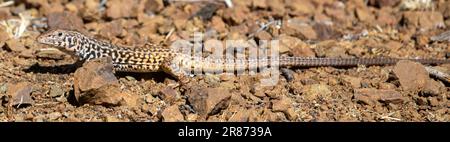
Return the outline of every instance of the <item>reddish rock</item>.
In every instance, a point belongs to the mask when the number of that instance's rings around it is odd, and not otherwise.
[[[418,11],[408,11],[403,14],[403,21],[404,21],[406,25],[410,26],[419,27],[423,29],[432,29],[444,24],[444,19],[442,14],[438,12],[434,12]]]
[[[164,109],[162,113],[161,114],[164,122],[175,122],[184,121],[184,117],[182,113],[180,111],[178,107],[178,105],[173,105],[171,106],[170,106]]]
[[[117,79],[113,73],[113,68],[110,58],[99,58],[101,59],[96,59],[86,62],[81,68],[77,69],[74,75],[74,94],[77,101],[82,104],[86,103],[93,104],[109,106],[125,105],[133,107],[137,105],[137,97],[126,93],[121,92],[120,85]]]
[[[380,90],[372,88],[362,88],[364,89],[359,89],[355,90],[354,97],[357,102],[362,102],[369,105],[375,105],[373,104],[377,101],[379,101],[387,103],[395,103],[393,104],[401,103],[404,101],[404,97],[398,92],[393,90]]]
[[[191,90],[188,94],[188,100],[193,107],[193,108],[196,112],[202,116],[212,115],[217,113],[221,110],[227,108],[229,103],[228,103],[231,97],[231,93],[227,89],[219,88],[201,88],[203,89],[199,89]]]
[[[106,16],[111,18],[114,19],[132,17],[136,17],[138,12],[138,8],[139,2],[138,0],[109,0],[106,5],[107,7],[106,12]]]
[[[417,91],[424,87],[429,79],[430,79],[428,73],[425,68],[422,64],[406,60],[402,60],[404,61],[399,61],[394,68],[394,72],[397,77],[399,80],[401,85],[404,90]]]
[[[173,104],[174,102],[180,98],[180,97],[177,92],[177,91],[171,88],[171,87],[167,87],[165,88],[159,92],[159,96],[167,103],[169,104]]]
[[[74,13],[68,12],[55,12],[51,13],[47,16],[48,20],[48,27],[51,29],[60,29],[73,30],[82,31],[84,28],[84,24],[82,19],[81,18],[81,17]]]
[[[16,52],[20,52],[26,50],[25,46],[24,46],[23,42],[22,42],[18,39],[10,39],[6,41],[7,48],[11,50],[12,51]]]
[[[306,39],[311,40],[317,39],[317,34],[311,25],[309,25],[297,19],[292,19],[284,23],[281,29],[281,32],[291,36],[297,37],[301,37]]]
[[[12,97],[12,104],[13,106],[24,105],[28,105],[33,104],[34,101],[33,100],[30,95],[33,89],[32,86],[29,82],[21,82],[17,83],[8,85],[7,94],[7,95]]]

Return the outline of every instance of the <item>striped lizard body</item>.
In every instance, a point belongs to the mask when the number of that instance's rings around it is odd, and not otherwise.
[[[51,30],[39,36],[36,40],[40,43],[54,46],[66,51],[72,52],[83,60],[88,60],[105,57],[111,57],[115,71],[128,72],[152,72],[163,71],[172,75],[179,79],[191,73],[190,71],[197,69],[203,72],[231,72],[260,69],[269,66],[271,61],[275,61],[279,67],[285,67],[289,66],[296,67],[342,66],[373,65],[390,65],[404,59],[388,58],[319,58],[297,57],[278,57],[273,59],[269,58],[247,59],[249,58],[219,59],[196,57],[173,51],[172,49],[159,47],[154,45],[148,44],[143,48],[128,48],[116,45],[90,37],[75,31],[62,30],[58,29],[56,30]],[[406,59],[426,64],[435,64],[450,63],[449,59]]]

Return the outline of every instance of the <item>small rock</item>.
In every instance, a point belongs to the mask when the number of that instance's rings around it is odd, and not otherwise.
[[[305,100],[310,101],[317,99],[317,97],[323,96],[327,96],[331,94],[332,93],[328,85],[320,84],[313,84],[311,85],[305,85],[304,88],[303,97],[304,95]]]
[[[165,88],[159,92],[159,96],[167,103],[169,104],[173,104],[174,102],[180,98],[180,97],[177,92],[177,91],[171,88],[171,87],[167,87]]]
[[[222,18],[218,16],[214,16],[213,18],[212,16],[211,24],[212,28],[218,32],[221,33],[225,33],[227,30],[226,25],[222,19]]]
[[[80,68],[75,71],[74,78],[74,91],[75,97],[78,102],[82,104],[86,103],[95,104],[105,105],[109,106],[121,105],[127,104],[127,102],[130,102],[128,97],[134,97],[126,93],[122,93],[117,79],[113,73],[113,66],[111,63],[111,58],[101,58],[99,59],[95,59],[87,62]]]
[[[163,0],[147,0],[147,2],[145,4],[145,13],[150,13],[150,12],[154,13],[158,13],[159,12],[164,8],[164,4]]]
[[[292,102],[290,98],[286,97],[282,97],[281,99],[277,100],[273,100],[272,103],[272,111],[275,112],[282,112],[286,115],[288,119],[292,120],[295,119],[295,115],[296,116],[292,107]]]
[[[291,50],[291,51],[294,56],[303,57],[315,57],[315,54],[313,50],[305,43],[301,40],[297,38],[290,36],[285,35],[282,35],[279,37],[280,41],[280,50],[285,49]]]
[[[10,39],[6,41],[7,48],[11,50],[12,51],[16,52],[20,52],[26,50],[26,49],[23,43],[18,39]]]
[[[80,30],[84,29],[84,24],[82,19],[81,18],[81,17],[74,13],[68,12],[54,12],[52,13],[51,13],[47,16],[48,26],[51,29],[61,29],[72,30],[76,30],[80,31]]]
[[[372,22],[373,22],[374,18],[374,17],[371,12],[370,12],[368,8],[356,8],[356,15],[360,21],[369,23]]]
[[[336,39],[342,36],[342,34],[341,34],[337,31],[330,25],[326,24],[322,22],[321,23],[317,23],[313,25],[313,28],[317,34],[318,41],[319,40],[323,40]]]
[[[64,58],[67,54],[59,50],[55,49],[50,49],[46,50],[39,50],[36,52],[36,56],[40,58],[52,59],[59,60],[64,59]]]
[[[430,106],[435,107],[439,105],[439,102],[436,97],[429,97],[428,99]]]
[[[440,83],[432,79],[429,79],[422,90],[421,91],[421,95],[424,96],[439,96],[437,95],[441,94],[441,92],[443,85]]]
[[[250,1],[252,2],[252,7],[256,8],[260,8],[264,9],[268,7],[266,0],[254,0]]]
[[[61,87],[62,86],[56,85],[52,85],[50,88],[50,97],[58,97],[62,95],[64,95],[65,92],[64,91]]]
[[[184,121],[184,117],[180,111],[178,107],[178,105],[173,105],[169,107],[168,107],[163,110],[162,115],[161,113],[164,122],[175,122]]]
[[[286,0],[285,3],[286,3],[286,7],[292,9],[293,11],[296,15],[306,15],[313,14],[315,9],[315,6],[313,5],[313,1],[305,0]]]
[[[256,33],[255,37],[259,39],[257,40],[267,40],[268,41],[272,39],[272,35],[269,33],[265,31],[261,31],[257,33]]]
[[[403,21],[409,26],[419,27],[423,29],[432,29],[437,27],[440,25],[444,25],[444,19],[443,15],[439,12],[423,11],[408,11],[403,13]]]
[[[249,118],[249,114],[250,115],[248,110],[244,108],[242,108],[242,109],[238,111],[233,115],[231,116],[233,117],[229,117],[231,118],[227,120],[230,122],[248,122]]]
[[[372,88],[362,88],[364,89],[359,89],[355,90],[354,97],[356,101],[365,103],[366,104],[370,105],[374,105],[375,101],[379,101],[387,103],[392,103],[396,104],[401,103],[404,101],[404,97],[398,92],[393,90],[380,90]]]
[[[119,122],[121,121],[117,118],[113,116],[108,116],[110,115],[106,116],[105,121],[108,122]]]
[[[32,87],[30,83],[28,82],[18,82],[20,83],[12,84],[8,85],[7,95],[12,97],[12,101],[13,101],[12,105],[14,106],[21,105],[28,105],[33,104],[33,100],[30,95],[32,91]]]
[[[402,60],[404,61],[399,61],[394,68],[394,72],[397,77],[398,78],[403,89],[406,90],[417,91],[424,87],[429,79],[430,79],[428,73],[425,68],[422,64],[406,60]]]
[[[269,9],[271,9],[273,13],[271,13],[275,16],[280,16],[280,17],[284,15],[285,15],[286,11],[285,3],[282,2],[284,1],[272,0],[266,0],[266,2],[269,7]]]
[[[428,102],[426,98],[424,97],[419,97],[416,99],[416,103],[421,106],[429,105],[428,104]]]
[[[349,84],[349,86],[350,86],[355,89],[360,88],[361,86],[361,80],[362,80],[361,78],[353,77],[345,75],[342,79],[343,79],[344,83]]]
[[[56,120],[61,117],[62,117],[62,114],[59,112],[53,112],[47,115],[47,116],[49,120]]]
[[[292,19],[287,22],[284,23],[281,29],[281,32],[291,36],[297,37],[301,37],[308,40],[313,40],[317,39],[317,34],[311,25],[307,24],[307,23],[297,19]]]
[[[5,84],[0,85],[0,94],[3,94],[7,92],[8,88],[8,84],[7,83],[3,83]]]
[[[242,24],[242,23],[247,17],[246,13],[248,13],[243,9],[245,8],[233,8],[229,9],[226,9],[224,13],[223,17],[225,20],[233,22],[235,24]],[[247,9],[245,9],[245,10],[249,10]]]
[[[198,17],[202,20],[210,20],[219,7],[216,5],[218,4],[210,3],[202,7],[199,11],[195,13],[192,17]]]
[[[132,17],[136,17],[139,9],[137,8],[139,4],[139,1],[137,0],[109,0],[106,5],[107,7],[106,12],[106,16],[111,18],[114,19]]]
[[[401,0],[369,0],[369,4],[374,6],[381,7],[391,7],[397,5],[399,3],[400,3]]]
[[[227,90],[222,88],[204,88],[200,89],[192,89],[188,94],[188,100],[193,107],[193,108],[196,112],[202,116],[211,115],[218,113],[221,110],[227,108],[229,103],[228,103],[231,97],[231,93]]]
[[[378,12],[376,22],[381,26],[388,25],[390,26],[397,25],[397,24],[399,21],[399,19],[395,17],[394,13],[392,9],[393,8],[388,7],[384,7]]]

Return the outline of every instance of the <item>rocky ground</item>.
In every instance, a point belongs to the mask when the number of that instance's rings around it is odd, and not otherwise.
[[[179,39],[190,40],[193,32],[203,32],[206,39],[215,39],[223,41],[229,39],[242,39],[252,41],[280,39],[280,54],[291,56],[326,57],[362,57],[437,58],[441,59],[450,58],[450,34],[443,33],[450,27],[450,0],[345,0],[231,0],[231,5],[223,1],[199,2],[183,1],[143,0],[22,0],[12,2],[0,0],[0,121],[7,121],[210,121],[394,121],[450,121],[449,81],[429,75],[430,68],[450,74],[450,64],[429,67],[410,61],[402,61],[392,66],[362,66],[351,68],[338,68],[328,67],[283,69],[276,86],[264,87],[260,86],[261,75],[203,75],[193,77],[189,83],[182,85],[175,79],[164,73],[111,73],[112,68],[104,58],[82,64],[76,64],[77,59],[63,52],[36,42],[35,37],[49,29],[58,28],[77,30],[117,44],[137,48],[146,43],[168,45]]]

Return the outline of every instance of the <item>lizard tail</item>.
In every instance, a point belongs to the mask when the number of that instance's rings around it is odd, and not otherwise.
[[[370,66],[375,65],[392,65],[397,63],[398,61],[403,60],[408,60],[421,63],[424,64],[433,64],[431,65],[450,63],[450,59],[410,59],[388,58],[316,58],[294,57],[281,57],[279,61],[280,61],[280,66],[285,66],[308,67],[328,66],[341,67],[345,67],[362,65],[366,65]]]

